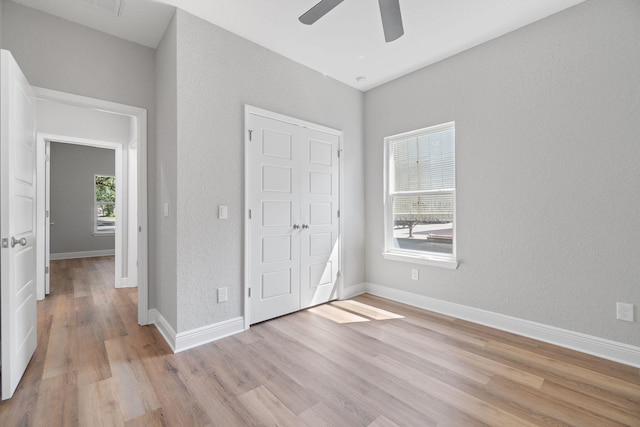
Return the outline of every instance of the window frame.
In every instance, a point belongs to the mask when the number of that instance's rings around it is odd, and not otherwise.
[[[96,181],[98,177],[114,178],[114,181],[116,177],[112,175],[100,174],[94,174],[93,185],[93,236],[108,236],[115,235],[115,230],[116,226],[114,226],[113,230],[98,230],[98,226],[97,215],[98,205],[103,205],[108,204],[114,206],[114,216],[116,209],[116,202],[101,202],[97,201],[97,190]],[[117,191],[116,194],[117,197]]]
[[[435,266],[452,269],[456,269],[459,264],[457,257],[457,199],[456,195],[457,185],[453,189],[435,190],[401,191],[392,192],[394,178],[392,160],[393,160],[392,147],[393,142],[404,139],[422,136],[451,129],[454,133],[454,172],[457,177],[457,166],[455,148],[455,121],[445,123],[386,137],[384,139],[384,248],[383,257],[390,260]],[[418,196],[430,194],[451,194],[453,201],[453,215],[452,250],[451,254],[395,248],[393,242],[394,226],[393,203],[396,196]]]

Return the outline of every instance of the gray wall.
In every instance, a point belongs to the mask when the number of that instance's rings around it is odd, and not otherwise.
[[[155,182],[157,198],[157,204],[154,209],[163,213],[163,203],[168,203],[169,215],[158,219],[154,233],[158,247],[157,275],[154,284],[156,289],[155,296],[155,307],[172,326],[175,330],[177,323],[177,289],[176,266],[177,259],[176,242],[177,168],[177,104],[176,19],[174,15],[158,47],[156,57],[157,138],[157,147],[156,156],[157,162]]]
[[[2,17],[2,47],[11,51],[30,83],[35,86],[146,108],[148,112],[148,176],[155,177],[155,50],[97,31],[9,1],[4,2]],[[154,233],[149,233],[149,306],[154,307],[154,282],[156,275],[156,246]],[[151,177],[148,182],[149,207],[155,205],[155,182]],[[151,208],[149,216],[149,229],[154,230],[156,215]]]
[[[179,10],[177,14],[177,137],[177,281],[178,285],[177,318],[177,333],[242,315],[244,174],[244,103],[338,129],[344,130],[345,199],[350,203],[344,207],[345,227],[343,234],[345,253],[344,280],[348,286],[364,281],[363,170],[362,93],[344,85],[189,14]],[[229,302],[216,304],[216,288],[228,286]],[[217,205],[229,205],[229,220],[218,220]]]
[[[615,320],[615,302],[622,301],[640,305],[640,228],[637,221],[640,210],[640,54],[640,3],[636,0],[592,0],[365,93],[367,250],[367,280],[373,283],[630,344],[640,346],[639,324]],[[457,271],[421,266],[420,282],[410,280],[412,264],[383,260],[382,156],[384,136],[456,120],[458,247],[460,265]]]
[[[3,8],[4,0],[0,0],[0,47],[2,47],[2,22]]]
[[[105,236],[94,236],[94,184],[94,175],[115,176],[115,150],[52,142],[51,146],[50,191],[50,205],[51,219],[54,223],[50,230],[50,251],[52,255],[62,253],[115,249],[115,235]]]

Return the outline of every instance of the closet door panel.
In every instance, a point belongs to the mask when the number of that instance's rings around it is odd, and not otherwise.
[[[337,298],[339,247],[339,156],[339,136],[315,130],[306,129],[304,144],[306,162],[301,167],[302,180],[301,211],[303,222],[307,227],[301,231],[301,307],[305,308]]]

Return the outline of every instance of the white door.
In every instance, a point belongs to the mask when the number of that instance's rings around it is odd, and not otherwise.
[[[250,300],[250,312],[251,324],[295,311],[300,309],[300,235],[301,231],[300,202],[301,183],[299,178],[300,168],[294,159],[299,157],[300,144],[295,143],[298,139],[299,127],[283,122],[271,120],[264,117],[252,115],[250,126],[252,133],[249,149],[249,191],[252,198],[250,223],[251,249],[249,254],[251,291]]]
[[[247,117],[251,137],[247,147],[247,197],[249,211],[247,269],[250,289],[249,304],[250,323],[256,323],[334,299],[337,295],[339,219],[339,168],[338,155],[340,135],[302,125],[291,119],[281,117],[273,118],[253,113]]]
[[[36,347],[37,342],[36,321],[36,277],[35,210],[35,99],[32,89],[13,58],[8,51],[2,50],[1,55],[0,160],[0,230],[2,245],[0,256],[0,334],[2,393],[3,400],[12,396]]]
[[[307,308],[337,298],[337,290],[339,262],[339,136],[311,129],[303,128],[303,136],[300,142],[304,147],[301,165],[301,180],[302,184],[301,201],[302,217],[301,250],[301,308]]]

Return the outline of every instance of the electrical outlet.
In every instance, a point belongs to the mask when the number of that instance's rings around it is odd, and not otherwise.
[[[227,288],[225,287],[221,288],[218,288],[217,291],[218,303],[224,302],[227,301]]]
[[[412,269],[411,274],[412,281],[413,280],[419,280],[419,270],[417,269]]]
[[[616,306],[617,310],[617,319],[630,322],[634,322],[634,305],[625,303],[617,302]]]

